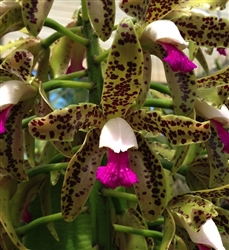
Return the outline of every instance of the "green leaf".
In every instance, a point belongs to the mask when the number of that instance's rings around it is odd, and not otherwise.
[[[130,160],[130,165],[133,170],[136,174],[139,180],[139,183],[134,184],[135,193],[138,199],[140,208],[144,218],[148,221],[155,221],[162,213],[166,205],[167,199],[167,191],[165,188],[166,180],[163,168],[157,156],[151,149],[145,138],[139,134],[136,134],[138,145],[138,150],[131,149],[129,154]]]
[[[114,24],[115,18],[115,11],[116,9],[115,4],[115,0],[104,0],[98,1],[90,0],[86,0],[87,4],[88,12],[89,17],[95,31],[98,36],[102,41],[106,41],[110,36],[112,32]]]
[[[1,206],[0,215],[0,221],[4,229],[15,246],[20,250],[27,250],[27,249],[22,243],[19,239],[16,233],[10,217],[10,209],[9,202],[11,198],[14,194],[17,188],[17,182],[8,175],[1,175],[0,178],[0,186],[1,190],[0,201]]]
[[[175,152],[175,150],[170,148],[168,145],[160,143],[156,141],[152,141],[154,142],[149,142],[150,147],[151,146],[155,153],[157,153],[157,154],[162,156],[165,159],[169,161],[171,161],[174,156]]]
[[[207,61],[203,53],[203,52],[199,46],[196,54],[196,58],[200,64],[207,75],[211,74],[209,73],[209,69]],[[190,45],[191,40],[189,43]],[[190,60],[192,60],[191,57]]]
[[[164,228],[163,238],[160,246],[160,250],[168,250],[172,241],[174,237],[176,228],[175,226],[175,222],[171,213],[168,209],[165,209],[163,213],[164,219],[165,219]]]
[[[31,134],[36,138],[41,140],[58,141],[72,141],[76,132],[81,129],[86,131],[93,127],[102,128],[106,121],[101,111],[97,105],[84,103],[86,104],[75,105],[71,105],[67,107],[62,109],[56,110],[42,118],[36,118],[31,121],[28,125]]]
[[[1,16],[0,17],[0,37],[10,32],[19,30],[24,27],[24,23],[22,19],[21,8],[21,6],[17,6],[13,8],[12,8],[7,11]]]
[[[45,0],[39,0],[31,2],[31,0],[23,0],[21,1],[22,9],[22,15],[24,22],[25,25],[27,29],[30,34],[31,35],[36,37],[39,33],[50,10],[52,6],[54,0],[49,0],[43,1]]]
[[[82,146],[78,152],[74,155],[68,165],[65,175],[62,191],[61,200],[62,208],[62,212],[63,216],[66,221],[71,221],[75,219],[80,212],[82,208],[86,202],[89,196],[95,181],[95,173],[97,168],[100,164],[103,156],[106,150],[103,148],[99,149],[99,135],[97,129],[92,129],[94,130],[89,131]]]
[[[229,38],[228,40],[229,32],[229,21],[225,18],[219,18],[215,16],[206,16],[200,13],[189,12],[183,11],[183,15],[173,17],[172,20],[177,26],[183,37],[186,41],[190,40],[195,41],[198,46],[202,46],[211,48],[214,47],[216,48],[219,47],[225,48],[229,46]]]
[[[31,78],[31,74],[33,67],[33,56],[28,50],[20,49],[21,50],[14,51],[7,56],[0,66],[0,70],[1,69],[8,71],[8,72],[13,74],[20,78],[22,81],[26,82],[30,83],[29,82]]]
[[[143,55],[140,43],[139,43],[137,34],[136,34],[134,26],[131,20],[126,18],[121,21],[118,26],[108,59],[107,66],[105,73],[103,90],[102,97],[102,104],[104,115],[109,119],[113,117],[124,117],[130,107],[136,99],[140,91],[141,84],[143,77]]]
[[[141,131],[144,130],[151,133],[155,136],[160,134],[164,134],[164,135],[172,145],[186,145],[194,143],[201,142],[208,140],[210,136],[211,131],[209,122],[205,122],[201,123],[194,120],[190,118],[182,116],[170,115],[162,116],[160,112],[156,111],[137,110],[126,117],[126,121],[130,124],[133,129],[137,131]]]

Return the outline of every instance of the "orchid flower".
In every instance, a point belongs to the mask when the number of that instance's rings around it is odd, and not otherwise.
[[[216,129],[221,140],[224,145],[224,147],[223,151],[226,151],[224,152],[229,153],[229,133],[225,128],[225,127],[229,127],[229,111],[225,105],[222,105],[220,109],[218,109],[209,105],[205,102],[201,102],[197,99],[195,103],[195,107],[197,114],[205,118],[205,119],[209,119]]]
[[[226,49],[224,48],[217,48],[218,53],[221,55],[226,56],[227,54]]]
[[[15,105],[21,101],[32,98],[35,95],[36,91],[35,87],[34,87],[30,85],[26,85],[23,81],[15,80],[10,80],[12,81],[8,81],[1,83],[0,84],[0,134],[4,133],[6,129],[5,126],[6,121],[9,116],[11,108]]]
[[[205,250],[213,248],[216,250],[226,250],[223,245],[221,238],[221,237],[215,224],[213,220],[211,219],[209,219],[201,226],[199,231],[197,232],[193,231],[187,223],[185,223],[183,219],[179,221],[185,229],[189,235],[191,239],[194,243],[198,244],[199,250]]]
[[[64,218],[69,221],[75,218],[86,201],[94,184],[96,178],[108,187],[114,188],[121,185],[127,187],[133,184],[137,195],[142,213],[149,220],[156,220],[165,206],[166,198],[164,184],[165,179],[163,169],[157,156],[152,150],[146,140],[138,131],[148,131],[155,135],[164,134],[173,145],[188,144],[198,141],[206,141],[210,135],[209,122],[199,123],[189,118],[174,116],[162,116],[160,112],[155,111],[139,110],[133,111],[132,106],[139,94],[143,75],[143,53],[132,23],[129,19],[124,19],[119,24],[108,59],[108,66],[105,72],[101,106],[88,103],[70,106],[53,112],[44,117],[35,118],[29,124],[30,133],[38,139],[53,141],[71,141],[78,130],[88,131],[85,140],[79,151],[71,158],[66,171],[62,192],[62,210]],[[102,158],[107,151],[107,166],[100,166]],[[155,211],[150,204],[157,207]],[[184,125],[188,123],[189,127]],[[181,130],[185,132],[180,134]]]
[[[162,61],[168,62],[172,70],[176,72],[179,71],[185,73],[193,70],[197,66],[193,62],[189,60],[187,56],[181,51],[188,47],[188,43],[182,37],[177,27],[172,21],[168,20],[158,20],[149,24],[144,30],[141,36],[141,40],[144,41],[149,39],[160,44],[165,50],[168,55]]]

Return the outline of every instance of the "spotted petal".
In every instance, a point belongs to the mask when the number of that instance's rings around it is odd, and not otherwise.
[[[98,146],[99,138],[98,131],[94,130],[89,131],[82,146],[80,150],[74,155],[69,163],[68,167],[66,171],[62,191],[61,200],[62,210],[63,216],[66,221],[70,221],[74,220],[81,210],[83,206],[86,202],[95,181],[95,172],[97,168],[100,164],[103,156],[105,152],[105,149],[99,149],[99,144]]]
[[[4,14],[0,16],[0,26],[1,28],[0,33],[0,37],[10,32],[19,30],[24,27],[24,23],[22,19],[21,6],[18,5],[14,7],[5,12]]]
[[[28,31],[31,35],[36,37],[39,33],[42,28],[44,22],[52,6],[54,0],[50,0],[46,1],[42,0],[33,1],[27,0],[23,0],[21,1],[22,9],[22,15],[24,22],[25,25]]]
[[[23,181],[27,180],[27,176],[26,171],[24,164],[24,155],[22,150],[23,146],[22,133],[21,122],[25,115],[34,105],[34,100],[29,100],[31,101],[21,102],[16,105],[14,105],[10,112],[10,114],[5,125],[6,129],[5,133],[0,134],[0,167],[7,171],[9,175],[10,175],[14,178],[19,181]]]
[[[184,11],[182,16],[174,17],[172,20],[177,26],[185,40],[190,40],[195,41],[197,45],[212,48],[222,47],[225,48],[229,46],[229,38],[228,40],[229,32],[229,21],[225,18],[219,18],[215,16],[206,16],[203,14],[193,12],[189,14],[185,11]]]
[[[139,43],[137,34],[136,34],[134,26],[131,20],[126,18],[121,21],[118,26],[117,30],[111,49],[108,59],[107,66],[105,73],[104,83],[102,97],[102,103],[103,111],[105,115],[108,119],[114,117],[124,117],[130,107],[136,99],[139,93],[143,76],[143,55],[140,43]]]
[[[139,110],[134,112],[125,119],[131,126],[134,130],[139,131],[145,130],[154,134],[155,135],[163,134],[168,139],[171,144],[176,145],[186,145],[198,142],[202,142],[208,140],[210,136],[211,131],[210,130],[210,126],[209,122],[205,122],[201,123],[191,119],[187,117],[181,116],[170,115],[162,116],[160,112],[156,111],[152,111],[148,112],[145,110]]]
[[[57,110],[53,112],[42,118],[36,118],[31,121],[28,126],[31,134],[38,139],[42,140],[57,141],[72,141],[76,132],[81,129],[83,130],[87,130],[90,128],[95,127],[102,128],[105,122],[105,119],[101,111],[97,105],[91,104],[82,104],[78,105],[71,105],[65,108]]]
[[[113,0],[104,0],[98,1],[90,0],[86,0],[87,3],[88,13],[90,20],[94,28],[96,33],[102,41],[106,41],[110,36],[111,35],[114,24],[115,18],[115,1]]]
[[[15,75],[21,79],[22,81],[29,82],[31,75],[33,64],[33,55],[27,50],[22,49],[15,51],[8,55],[5,60],[4,60],[0,66],[0,68],[5,70]]]
[[[163,168],[157,156],[150,148],[144,137],[139,134],[136,134],[139,147],[138,150],[131,149],[129,154],[130,158],[130,165],[131,167],[138,177],[139,183],[134,184],[134,188],[138,199],[140,208],[144,218],[148,221],[155,221],[162,213],[165,207],[167,200],[167,191],[165,188],[166,184],[166,180]]]

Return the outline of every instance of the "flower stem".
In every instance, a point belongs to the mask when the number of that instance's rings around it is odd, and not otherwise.
[[[50,81],[43,83],[43,87],[45,91],[50,91],[59,88],[78,88],[93,89],[94,85],[92,82],[82,82],[78,81],[64,80],[50,80]]]
[[[20,227],[16,229],[17,234],[22,237],[26,235],[29,232],[35,228],[43,224],[46,224],[50,222],[63,219],[62,214],[61,212],[41,217],[34,220],[26,225]],[[88,211],[88,207],[83,207],[81,211],[81,213],[86,213]]]
[[[98,55],[94,57],[94,62],[97,64],[101,63],[102,61],[108,57],[110,50],[108,50],[110,49],[106,50]]]
[[[44,26],[51,28],[65,35],[74,41],[78,42],[83,45],[86,46],[89,44],[89,40],[80,36],[76,35],[71,31],[58,23],[55,21],[49,18],[48,17],[45,21]]]
[[[146,99],[145,104],[144,102],[144,107],[155,107],[160,108],[173,109],[173,101],[171,100],[165,100],[153,98],[151,99]]]
[[[168,86],[164,84],[153,82],[150,83],[150,88],[158,91],[165,94],[170,95],[171,95],[170,90]]]
[[[113,224],[113,227],[115,231],[120,232],[139,235],[146,237],[151,237],[155,239],[162,240],[163,236],[164,235],[160,232],[152,230],[143,229],[139,229],[131,227],[115,224]]]
[[[134,202],[138,202],[136,195],[127,193],[120,191],[119,191],[112,189],[110,189],[104,188],[100,191],[103,196],[108,196],[113,197],[120,198],[130,201]]]
[[[64,34],[59,32],[56,32],[54,33],[45,39],[44,38],[41,42],[42,47],[47,48],[48,48],[57,40],[63,36],[64,36]],[[74,33],[80,33],[82,31],[82,27],[75,27],[71,28],[69,28],[67,29]]]
[[[82,70],[80,71],[79,71],[71,73],[55,78],[54,80],[71,80],[76,78],[80,78],[86,76],[87,76],[87,70]]]

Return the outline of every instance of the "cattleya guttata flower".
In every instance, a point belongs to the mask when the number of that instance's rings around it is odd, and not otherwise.
[[[89,195],[96,177],[106,186],[113,188],[121,185],[128,187],[133,184],[144,217],[151,221],[155,220],[162,212],[166,202],[166,190],[162,188],[165,182],[164,171],[157,156],[150,147],[147,141],[139,132],[146,131],[155,135],[164,134],[171,144],[175,145],[206,141],[209,137],[209,122],[199,123],[189,118],[171,115],[163,116],[157,111],[138,110],[134,111],[133,105],[140,92],[141,83],[144,76],[143,59],[143,52],[133,25],[129,19],[124,19],[119,24],[109,56],[104,79],[101,108],[97,105],[88,103],[77,105],[71,105],[67,107],[53,112],[44,117],[33,119],[29,124],[29,128],[32,135],[37,138],[52,141],[58,140],[63,141],[71,141],[78,130],[88,131],[85,140],[81,148],[71,159],[65,174],[65,178],[62,190],[62,210],[64,218],[69,221],[73,220],[81,210]],[[107,151],[107,166],[100,166],[100,162]]]
[[[19,125],[26,114],[30,112],[34,105],[38,91],[38,87],[35,81],[32,85],[33,78],[31,73],[33,65],[33,56],[28,50],[18,50],[13,52],[8,56],[5,59],[0,66],[1,77],[0,90],[0,146],[2,154],[0,164],[0,168],[17,180],[24,181],[28,179],[25,169],[23,152],[21,149],[23,145],[22,129]]]

